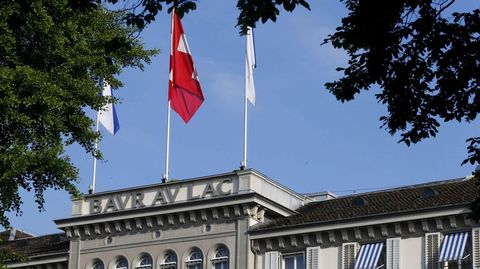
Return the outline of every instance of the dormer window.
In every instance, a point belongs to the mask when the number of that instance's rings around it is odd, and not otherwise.
[[[422,190],[420,195],[422,199],[423,198],[430,198],[438,195],[439,193],[439,192],[431,188],[426,188]]]
[[[360,197],[355,197],[352,201],[352,206],[355,207],[361,207],[367,205],[368,203],[364,198],[359,196]]]

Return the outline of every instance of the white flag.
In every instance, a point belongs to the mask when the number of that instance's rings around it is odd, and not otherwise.
[[[253,29],[249,26],[246,37],[246,62],[245,87],[247,100],[249,100],[255,106],[255,89],[253,77],[253,71],[256,67],[255,56],[255,49],[254,44]]]
[[[120,127],[119,124],[114,104],[113,103],[109,103],[104,106],[101,111],[98,112],[98,118],[100,123],[113,135],[118,131]],[[105,81],[103,82],[104,86],[102,94],[104,96],[112,96],[112,91],[110,85]]]

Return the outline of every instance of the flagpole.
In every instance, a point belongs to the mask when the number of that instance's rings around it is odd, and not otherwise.
[[[97,159],[95,155],[93,157],[93,169],[92,184],[89,189],[89,193],[92,194],[95,192],[96,182],[96,177]],[[98,134],[99,130],[99,111],[97,111],[96,120],[96,131]],[[98,147],[98,139],[96,139],[95,142],[94,148],[95,152],[97,151]]]
[[[245,89],[244,108],[244,141],[243,156],[243,160],[241,163],[240,169],[243,170],[247,167],[247,139],[248,119],[248,104],[246,88],[247,86],[245,82]]]
[[[247,159],[248,137],[248,101],[250,101],[254,106],[255,102],[255,92],[253,81],[253,68],[255,68],[254,43],[253,45],[253,30],[249,27],[246,37],[245,41],[246,46],[245,71],[245,78],[244,115],[244,138],[243,159],[241,163],[240,169],[243,170],[247,168]]]
[[[170,130],[171,108],[171,104],[169,99],[168,103],[167,118],[167,126],[166,145],[166,153],[165,170],[165,174],[164,174],[162,179],[162,183],[164,183],[168,182],[169,172],[169,163],[170,143]]]
[[[171,122],[170,124],[171,116],[171,103],[169,93],[169,88],[167,95],[168,102],[167,115],[167,125],[166,144],[166,148],[165,171],[162,178],[162,183],[164,183],[168,182],[169,174],[169,166],[170,144],[170,128]],[[171,52],[170,57],[172,57],[173,47],[173,33],[174,21],[175,7],[172,11],[171,18]]]

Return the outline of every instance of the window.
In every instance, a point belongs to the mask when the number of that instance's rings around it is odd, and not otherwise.
[[[469,232],[460,232],[441,235],[440,233],[429,233],[425,235],[425,269],[436,269],[440,268],[445,269],[463,269],[472,268],[473,263],[475,263],[475,257],[477,257],[476,250],[478,253],[478,236],[476,236],[478,229],[471,230],[474,238],[470,239],[471,236]],[[477,266],[473,266],[473,268],[478,268]]]
[[[213,256],[212,261],[214,268],[215,269],[228,269],[228,262],[229,256],[228,249],[225,247],[219,247],[216,251],[214,257]]]
[[[126,259],[122,257],[122,258],[117,259],[117,260],[115,264],[115,269],[128,269],[128,261]]]
[[[151,269],[153,264],[152,259],[149,255],[143,255],[140,259],[136,267],[134,268],[139,269]]]
[[[470,249],[466,247],[469,240],[469,232],[461,232],[459,233],[453,233],[444,235],[440,246],[439,252],[439,256],[438,260],[442,268],[449,269],[471,268],[472,263]]]
[[[480,228],[475,228],[473,229],[472,230],[472,237],[471,241],[472,241],[471,247],[472,259],[472,267],[475,268],[480,268]]]
[[[387,269],[399,269],[400,267],[400,246],[401,238],[390,238],[386,240],[386,263]]]
[[[203,267],[203,256],[202,252],[198,249],[194,249],[190,254],[187,259],[186,264],[187,269],[202,269]]]
[[[359,196],[360,197],[355,197],[352,201],[352,206],[355,207],[360,207],[364,206],[368,204],[368,200],[367,202],[364,198]]]
[[[420,197],[423,198],[430,198],[438,195],[439,194],[438,191],[435,190],[429,187],[424,189],[423,189],[421,193],[420,192]]]
[[[279,267],[279,253],[275,251],[271,252],[267,252],[265,253],[264,264],[264,269],[278,269]]]
[[[342,269],[354,269],[354,264],[356,253],[357,253],[358,245],[357,243],[344,243],[342,246]]]
[[[427,233],[429,234],[425,234],[425,269],[438,269],[438,251],[440,243],[440,233]]]
[[[307,247],[306,250],[306,269],[319,269],[320,267],[320,247],[318,246],[316,247]]]
[[[361,245],[360,249],[355,258],[354,269],[366,269],[383,267],[384,263],[385,265],[383,242],[375,243]]]
[[[92,266],[92,269],[104,269],[104,265],[103,262],[97,260],[97,261],[94,262]]]
[[[175,253],[171,252],[167,252],[163,260],[163,262],[160,266],[160,268],[165,269],[176,269],[177,267],[177,257]]]
[[[374,243],[360,245],[357,243],[344,243],[342,246],[342,269],[362,269],[381,268],[385,268],[385,253],[384,242],[380,242]],[[388,266],[388,268],[396,268],[392,267]]]
[[[282,255],[283,265],[282,269],[304,269],[305,267],[305,259],[303,251],[302,253],[296,253],[286,254]]]

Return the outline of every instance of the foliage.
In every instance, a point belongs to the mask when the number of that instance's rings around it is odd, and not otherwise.
[[[99,155],[94,148],[94,142],[100,135],[92,130],[93,122],[86,114],[85,108],[100,109],[105,103],[116,101],[100,96],[99,80],[104,77],[114,87],[120,87],[122,83],[114,78],[124,67],[129,66],[142,68],[144,62],[149,62],[149,57],[157,52],[144,50],[141,43],[133,37],[135,29],[126,26],[119,16],[98,6],[87,8],[79,7],[75,1],[61,0],[7,0],[2,2],[0,13],[0,224],[7,228],[9,223],[5,214],[12,211],[21,214],[21,203],[20,190],[34,191],[39,210],[43,209],[44,199],[44,191],[48,188],[67,190],[72,195],[78,194],[75,184],[78,178],[78,172],[65,153],[65,147],[74,143],[80,144],[86,152]]]
[[[297,6],[300,5],[310,10],[308,2],[304,0],[238,0],[237,5],[240,13],[237,19],[237,26],[239,26],[241,34],[246,34],[248,26],[255,27],[257,21],[264,23],[270,20],[275,22],[282,8],[288,12],[294,11]],[[125,18],[128,25],[134,25],[139,28],[143,28],[147,24],[155,20],[155,17],[166,5],[168,14],[174,9],[181,18],[187,13],[197,8],[196,0],[137,0],[132,2],[121,10],[126,12]],[[102,0],[75,0],[79,6],[86,7],[90,7],[101,4]],[[116,4],[120,0],[103,0],[105,2]],[[128,1],[120,1],[122,3]]]
[[[25,253],[18,252],[8,248],[1,248],[0,251],[0,269],[8,269],[7,265],[8,263],[14,261],[21,262],[25,262],[29,259]],[[0,240],[0,244],[1,244],[5,243]]]
[[[128,26],[140,29],[153,21],[158,12],[166,8],[169,13],[175,8],[180,17],[197,8],[197,0],[141,0],[129,1],[107,0],[51,0],[20,1],[6,0],[0,12],[0,171],[1,189],[0,222],[8,224],[4,212],[13,210],[19,212],[21,202],[18,192],[19,188],[35,190],[40,209],[43,204],[43,191],[48,187],[64,189],[76,194],[72,180],[77,179],[77,172],[64,152],[64,146],[78,142],[88,152],[94,152],[93,143],[99,135],[89,129],[93,122],[82,112],[84,107],[99,109],[107,100],[99,97],[98,78],[105,77],[115,88],[122,84],[113,77],[125,66],[140,66],[155,52],[146,50],[132,37],[133,29],[123,25],[119,18],[101,8],[102,4],[123,4],[122,13],[116,12]],[[341,102],[353,100],[356,94],[379,85],[378,101],[387,106],[388,114],[380,118],[384,126],[391,134],[400,133],[400,141],[408,145],[436,135],[441,122],[475,120],[480,110],[479,82],[480,78],[480,9],[451,13],[449,8],[456,0],[404,0],[384,1],[341,0],[350,12],[342,21],[342,25],[325,40],[337,48],[345,49],[350,57],[347,68],[338,68],[344,75],[338,80],[325,85]],[[237,0],[238,14],[237,25],[243,35],[249,25],[254,27],[257,22],[275,21],[281,10],[292,12],[298,5],[311,9],[305,0]],[[468,158],[463,163],[480,164],[480,137],[467,139]]]
[[[342,102],[354,99],[355,95],[375,85],[380,85],[380,93],[376,94],[378,101],[387,106],[388,115],[381,117],[384,127],[392,134],[399,132],[401,136],[400,142],[410,145],[429,137],[435,137],[441,122],[456,121],[470,122],[476,119],[480,109],[480,9],[467,12],[450,13],[448,9],[456,0],[403,0],[391,1],[373,0],[369,1],[343,0],[350,12],[336,32],[328,37],[325,42],[331,42],[334,47],[346,50],[350,58],[347,67],[337,69],[343,72],[343,77],[336,81],[326,84],[327,88]],[[464,162],[480,163],[480,137],[469,139],[470,144],[468,148],[470,155]]]
[[[345,49],[350,57],[347,68],[337,68],[343,72],[343,77],[336,81],[326,84],[327,89],[331,92],[342,102],[354,99],[355,95],[375,85],[380,86],[380,93],[376,94],[377,100],[388,107],[388,115],[380,117],[385,128],[392,134],[400,132],[401,137],[400,141],[408,145],[436,135],[441,122],[457,121],[473,122],[480,111],[480,9],[449,14],[449,8],[456,0],[403,0],[391,1],[373,0],[369,1],[343,0],[350,12],[336,32],[328,37],[325,42],[331,42],[334,47]],[[468,157],[461,163],[480,164],[480,136],[467,139]],[[472,216],[476,221],[480,220],[480,195],[471,205]],[[478,182],[480,179],[479,172],[473,174]]]

